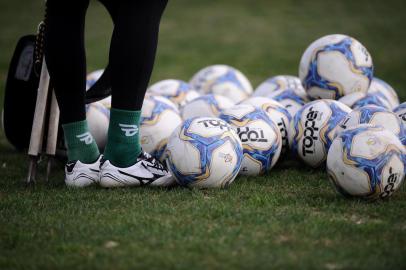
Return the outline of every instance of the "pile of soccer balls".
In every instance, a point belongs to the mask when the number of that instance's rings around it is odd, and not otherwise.
[[[140,131],[142,148],[166,164],[179,185],[204,188],[223,187],[231,184],[238,174],[249,176],[261,175],[271,170],[278,160],[295,157],[314,168],[326,166],[329,178],[339,192],[345,196],[369,199],[385,198],[393,194],[401,185],[405,176],[406,156],[406,103],[399,105],[399,99],[394,89],[381,80],[373,77],[374,69],[371,56],[363,45],[353,38],[343,35],[329,35],[317,40],[306,49],[300,62],[299,77],[282,75],[273,77],[260,84],[254,91],[248,79],[237,69],[224,65],[209,66],[196,73],[189,82],[171,79],[159,81],[148,88],[143,106]],[[88,117],[90,129],[100,127],[100,121],[97,116],[92,121],[92,115],[99,114],[108,122],[109,99],[88,106]],[[89,86],[100,76],[99,72],[88,75]],[[105,137],[105,133],[95,137],[101,147],[104,143]]]

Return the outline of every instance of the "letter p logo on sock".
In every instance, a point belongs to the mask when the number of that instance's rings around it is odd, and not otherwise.
[[[120,127],[123,132],[125,132],[125,136],[127,137],[131,137],[137,134],[139,130],[139,127],[138,129],[137,125],[120,124],[119,125]]]
[[[87,145],[91,144],[93,142],[93,138],[90,132],[86,132],[82,134],[76,136],[80,141],[85,143]]]

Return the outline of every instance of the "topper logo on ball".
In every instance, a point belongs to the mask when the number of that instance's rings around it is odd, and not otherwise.
[[[304,133],[303,143],[302,150],[303,156],[305,156],[308,154],[314,154],[314,141],[318,140],[318,136],[314,134],[320,130],[317,126],[316,128],[316,122],[315,120],[317,119],[320,112],[319,111],[315,111],[314,112],[313,107],[310,107],[306,117]]]
[[[282,136],[283,144],[283,146],[285,146],[289,144],[288,139],[288,133],[287,128],[284,121],[279,121],[281,122],[277,122],[277,125],[279,129]],[[273,107],[269,105],[264,110],[269,114],[271,114],[274,107]]]
[[[390,174],[388,178],[388,182],[386,186],[385,184],[384,190],[380,196],[383,199],[391,195],[395,190],[394,188],[397,181],[399,177],[398,173],[393,173],[393,169],[394,168],[390,167],[389,172]]]
[[[205,128],[220,128],[222,130],[224,129],[229,130],[231,129],[229,125],[226,123],[225,122],[213,119],[206,119],[208,120],[204,120],[198,121],[199,124],[203,124]]]
[[[248,127],[244,127],[242,128],[238,127],[237,130],[237,134],[239,135],[241,142],[245,143],[246,142],[267,142],[269,141],[265,138],[264,131],[261,129],[251,129]]]

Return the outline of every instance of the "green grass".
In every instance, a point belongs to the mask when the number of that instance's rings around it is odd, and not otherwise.
[[[83,190],[67,190],[63,184],[63,164],[58,164],[52,176],[52,184],[40,184],[34,189],[27,189],[21,184],[26,175],[27,159],[24,154],[15,152],[0,133],[0,269],[87,269],[91,268],[108,269],[170,269],[240,268],[245,269],[285,268],[322,269],[406,269],[406,193],[404,187],[388,201],[372,203],[345,199],[337,194],[330,185],[323,170],[312,170],[299,163],[288,161],[281,163],[266,176],[248,179],[240,177],[229,189],[200,191],[176,188],[170,190],[145,188],[110,190],[95,188]],[[323,35],[333,33],[346,33],[359,39],[371,51],[376,67],[376,75],[386,80],[396,88],[402,100],[406,100],[406,22],[404,1],[334,1],[204,0],[171,0],[163,19],[159,47],[152,82],[166,78],[177,78],[187,80],[199,69],[210,64],[223,63],[237,67],[247,75],[255,86],[273,74],[296,74],[301,54],[309,43]],[[35,32],[36,23],[41,19],[41,0],[28,0],[12,1],[0,0],[0,84],[4,85],[8,63],[19,35]],[[93,0],[89,10],[87,27],[88,69],[103,68],[106,61],[112,25],[102,7]]]

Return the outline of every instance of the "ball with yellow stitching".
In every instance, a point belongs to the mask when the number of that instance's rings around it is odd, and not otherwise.
[[[291,122],[289,134],[289,143],[292,153],[297,156],[308,165],[315,168],[323,165],[327,157],[328,150],[336,134],[339,124],[347,115],[351,110],[349,107],[337,101],[331,100],[317,100],[307,104],[299,111],[297,113]]]
[[[198,92],[191,88],[189,84],[181,80],[173,79],[166,79],[161,81],[157,82],[150,86],[147,90],[148,94],[155,96],[162,96],[167,98],[180,107],[183,106],[194,99],[200,96]]]
[[[245,175],[259,175],[269,171],[276,163],[280,156],[282,147],[282,137],[280,131],[277,126],[267,114],[264,110],[247,104],[242,104],[223,111],[220,118],[228,122],[237,132],[242,143],[244,151],[244,156],[241,167],[240,174]]]
[[[152,96],[145,99],[142,108],[140,127],[140,139],[143,150],[149,153],[156,158],[162,161],[166,157],[164,155],[168,139],[171,134],[176,128],[176,127],[182,123],[182,120],[175,104],[166,98],[157,96]]]
[[[355,92],[367,92],[370,86],[373,75],[373,65],[372,58],[366,48],[358,41],[351,37],[344,35],[328,35],[317,40],[308,47],[302,56],[299,69],[299,76],[306,91],[310,98],[315,99],[333,99],[337,100],[343,96]]]
[[[173,132],[169,140],[167,147],[167,164],[170,171],[180,185],[185,186],[199,188],[219,188],[226,187],[232,183],[240,170],[242,158],[242,147],[240,139],[232,127],[224,121],[218,118],[208,117],[197,117],[188,119]]]
[[[391,132],[380,126],[376,126],[368,124],[363,124],[348,129],[339,134],[333,142],[328,153],[327,164],[327,169],[329,177],[334,186],[338,192],[347,197],[357,197],[370,200],[381,199],[387,198],[397,191],[404,180],[405,174],[405,161],[406,152],[404,147],[398,138]]]

